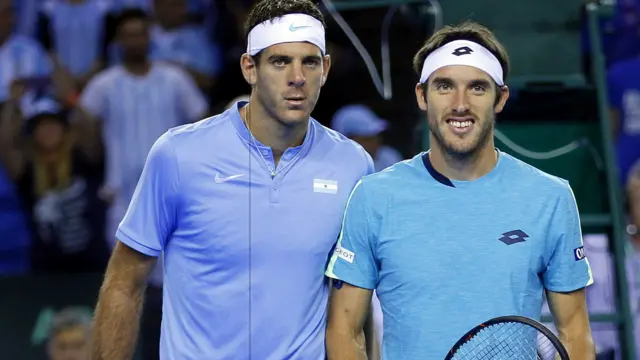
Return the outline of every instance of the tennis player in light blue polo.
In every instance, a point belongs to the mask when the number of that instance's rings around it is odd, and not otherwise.
[[[296,0],[289,4],[285,1],[268,1],[258,4],[249,16],[248,50],[241,60],[243,74],[253,89],[249,103],[241,101],[220,115],[168,131],[153,146],[127,213],[116,234],[120,242],[112,258],[96,313],[95,351],[110,360],[127,359],[129,336],[136,336],[127,326],[135,327],[136,309],[128,299],[138,299],[138,287],[155,258],[162,256],[164,261],[163,317],[160,349],[161,359],[249,359],[272,360],[291,359],[325,360],[325,331],[328,285],[324,272],[340,229],[343,211],[352,188],[360,178],[373,172],[373,161],[361,146],[309,117],[327,75],[330,62],[325,50],[322,15],[312,2]],[[271,18],[270,12],[287,15]]]
[[[334,280],[327,329],[327,343],[329,360],[354,359],[361,351],[357,334],[365,318],[373,289],[380,301],[384,319],[382,354],[384,360],[407,359],[444,359],[457,340],[477,325],[498,316],[517,315],[539,320],[544,292],[549,300],[556,325],[572,359],[593,359],[595,354],[589,324],[584,288],[594,281],[583,247],[578,209],[571,189],[567,181],[545,173],[495,148],[493,138],[495,115],[501,111],[510,93],[504,82],[508,65],[504,50],[486,27],[472,23],[442,29],[431,38],[416,56],[421,78],[415,89],[418,105],[426,114],[430,131],[430,150],[364,178],[357,184],[349,199],[340,236],[326,274]],[[487,351],[493,359],[514,359],[490,340]],[[513,333],[508,341],[526,342],[533,339]],[[470,358],[486,358],[480,353]]]

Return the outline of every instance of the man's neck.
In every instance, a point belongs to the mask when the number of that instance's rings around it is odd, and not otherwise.
[[[274,158],[278,161],[286,149],[301,145],[308,129],[308,122],[304,122],[294,127],[288,127],[283,125],[270,115],[261,105],[256,99],[240,110],[240,114],[248,128],[255,138],[261,143],[272,148]]]
[[[494,147],[494,143],[492,139],[487,142],[487,144],[475,154],[467,158],[461,159],[446,153],[437,143],[435,139],[431,139],[432,146],[429,155],[431,163],[434,169],[449,179],[463,181],[470,181],[475,180],[489,173],[495,166],[497,162],[497,154]]]
[[[147,60],[141,61],[127,61],[123,62],[123,66],[126,70],[128,72],[134,75],[141,76],[145,75],[149,72],[151,67],[151,63]]]

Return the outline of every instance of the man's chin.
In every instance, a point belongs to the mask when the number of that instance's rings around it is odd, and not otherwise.
[[[308,111],[301,109],[288,109],[283,112],[281,112],[280,117],[281,121],[287,124],[292,125],[296,125],[308,121],[310,115]]]

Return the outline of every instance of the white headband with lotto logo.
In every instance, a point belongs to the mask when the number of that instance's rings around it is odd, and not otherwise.
[[[268,47],[276,44],[294,42],[308,42],[319,47],[323,55],[326,53],[325,44],[325,29],[320,21],[309,15],[296,13],[297,14],[288,14],[259,24],[250,31],[248,36],[247,53],[252,56]]]
[[[487,73],[496,82],[498,86],[504,86],[503,75],[503,70],[497,58],[488,50],[482,46],[474,42],[465,40],[458,40],[447,43],[430,54],[426,59],[423,65],[420,79],[420,83],[425,83],[434,72],[443,67],[453,65],[463,65],[475,67]]]

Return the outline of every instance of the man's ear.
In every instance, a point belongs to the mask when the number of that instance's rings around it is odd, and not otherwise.
[[[503,109],[510,95],[510,91],[508,87],[505,85],[503,86],[498,88],[498,92],[499,91],[497,95],[500,96],[499,100],[494,108],[495,114],[500,113]]]
[[[257,66],[256,59],[250,55],[244,52],[240,59],[240,65],[243,76],[245,80],[249,85],[254,86],[257,81]]]
[[[326,82],[331,66],[331,59],[330,55],[325,55],[323,58],[323,73],[321,83],[323,87]]]

